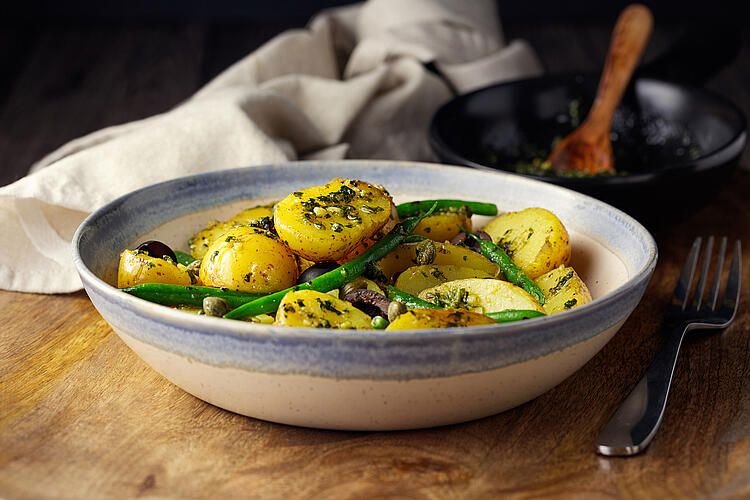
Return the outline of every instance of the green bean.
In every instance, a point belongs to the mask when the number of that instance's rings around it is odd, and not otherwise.
[[[406,306],[413,309],[425,309],[429,308],[438,309],[442,307],[419,298],[388,285],[386,290],[388,298],[402,303]],[[498,322],[509,322],[543,316],[546,315],[538,311],[532,310],[504,310],[502,311],[485,313],[485,315]]]
[[[178,263],[182,264],[186,266],[187,266],[195,260],[191,255],[174,249],[174,253],[177,259]]]
[[[539,304],[544,305],[545,301],[545,296],[543,292],[539,287],[523,270],[519,268],[503,250],[492,242],[482,239],[463,228],[459,229],[478,242],[482,254],[487,258],[498,265],[506,278],[512,283],[520,286],[531,295],[535,297]]]
[[[155,283],[144,283],[121,289],[122,291],[146,300],[168,306],[188,305],[201,307],[204,298],[209,296],[223,298],[228,302],[231,308],[235,308],[263,296],[262,294],[255,294],[230,290],[223,288],[218,288],[199,286],[191,286]]]
[[[409,294],[398,289],[392,286],[386,286],[386,293],[389,300],[401,302],[406,306],[413,309],[425,309],[429,308],[438,309],[442,308],[442,307]]]
[[[419,235],[411,235],[404,239],[403,243],[418,243],[422,241],[426,240],[429,238]]]
[[[509,322],[545,316],[545,314],[535,310],[504,310],[502,311],[485,313],[485,315],[498,322]]]
[[[445,208],[453,208],[458,209],[464,206],[469,207],[474,214],[481,215],[488,215],[492,216],[498,214],[498,209],[496,204],[470,201],[447,199],[439,199],[435,200],[427,200],[408,202],[397,205],[397,209],[399,217],[413,216],[427,210],[437,202],[437,210]]]
[[[326,292],[339,287],[364,273],[369,264],[378,261],[402,243],[404,239],[412,233],[420,221],[431,214],[437,208],[435,203],[423,216],[410,217],[396,225],[392,231],[362,254],[346,263],[305,283],[265,296],[236,308],[223,317],[231,319],[241,319],[245,317],[275,312],[286,293],[299,290],[315,290],[321,292]]]

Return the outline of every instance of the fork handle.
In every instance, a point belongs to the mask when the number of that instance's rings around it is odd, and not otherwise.
[[[647,447],[653,438],[662,420],[680,347],[690,325],[682,324],[672,330],[666,342],[642,378],[621,405],[596,440],[596,449],[599,454],[610,456],[630,456],[641,452]]]

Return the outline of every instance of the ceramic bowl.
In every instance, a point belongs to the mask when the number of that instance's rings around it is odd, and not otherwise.
[[[592,358],[613,336],[640,301],[657,261],[657,248],[651,235],[636,220],[604,203],[571,190],[509,174],[418,163],[370,161],[296,162],[243,168],[181,178],[140,189],[110,203],[87,218],[74,235],[74,260],[84,285],[95,307],[118,335],[151,367],[182,389],[207,402],[244,415],[280,423],[330,429],[367,430],[411,429],[456,423],[495,414],[525,402],[554,387]],[[202,228],[209,219],[220,219],[259,202],[279,199],[296,190],[325,183],[338,175],[386,185],[396,202],[441,197],[497,202],[502,212],[536,205],[555,212],[569,230],[573,247],[572,264],[590,287],[595,301],[560,314],[520,322],[465,328],[400,331],[350,331],[278,327],[200,316],[147,302],[119,291],[114,285],[119,252],[147,239],[158,239],[185,251],[187,239]],[[475,217],[477,228],[490,218]]]

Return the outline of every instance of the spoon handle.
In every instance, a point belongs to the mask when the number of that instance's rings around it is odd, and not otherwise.
[[[653,25],[653,17],[649,9],[643,5],[633,4],[624,9],[617,21],[613,31],[608,54],[592,108],[587,118],[590,126],[597,125],[608,132],[616,108],[621,98],[650,35]]]

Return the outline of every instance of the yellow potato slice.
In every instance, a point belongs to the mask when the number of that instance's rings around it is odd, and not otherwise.
[[[452,281],[424,290],[418,294],[419,298],[445,307],[458,308],[464,308],[474,312],[483,313],[495,312],[512,309],[521,310],[534,310],[544,313],[544,309],[540,305],[530,294],[521,288],[508,282],[494,279],[481,279],[471,278]]]
[[[460,232],[459,225],[468,231],[472,231],[471,213],[464,209],[447,208],[422,220],[414,230],[413,234],[423,236],[440,242],[449,240]]]
[[[336,261],[343,258],[362,242],[376,234],[378,230],[388,222],[391,212],[391,198],[385,189],[363,181],[337,178],[323,186],[311,187],[291,194],[277,204],[274,210],[274,220],[276,231],[293,252],[306,259],[318,262],[325,261]]]
[[[439,328],[462,327],[491,324],[497,324],[494,320],[484,315],[464,310],[452,309],[412,309],[401,315],[387,326],[386,330],[424,329],[431,328]]]
[[[194,258],[199,259],[205,255],[211,243],[228,231],[236,227],[253,224],[257,224],[261,227],[268,227],[263,224],[263,219],[267,219],[270,222],[272,215],[271,207],[274,205],[270,204],[246,209],[236,214],[226,221],[210,221],[204,229],[198,233],[188,241],[191,254]]]
[[[545,303],[544,308],[547,314],[552,314],[560,312],[582,305],[591,301],[592,297],[586,285],[572,267],[561,266],[539,277],[535,280],[536,284],[540,287],[545,295]]]
[[[453,265],[459,267],[466,267],[483,271],[491,276],[497,277],[499,273],[498,266],[481,255],[465,247],[456,245],[446,242],[435,242],[436,248],[435,259],[432,265]],[[378,262],[387,278],[391,278],[412,266],[416,265],[416,250],[418,243],[408,243],[399,246]]]
[[[561,221],[550,211],[540,208],[528,208],[520,211],[502,214],[486,225],[483,230],[491,236],[494,243],[506,251],[516,265],[526,272],[529,277],[533,279],[561,265],[567,265],[571,255],[571,247],[568,233]]]
[[[157,283],[183,285],[197,284],[195,278],[191,276],[184,265],[160,258],[153,257],[144,252],[125,250],[120,255],[118,268],[117,287],[123,288],[145,283]]]
[[[414,266],[407,269],[401,273],[395,283],[395,287],[400,290],[415,296],[419,294],[422,290],[436,286],[445,282],[468,278],[493,278],[493,276],[484,271],[467,267],[458,266],[447,264],[445,265],[434,265]]]
[[[270,293],[294,286],[298,277],[298,265],[295,257],[276,235],[263,229],[245,226],[241,226],[230,230],[212,243],[202,261],[200,269],[200,279],[206,286],[223,287],[239,291],[257,293]]]
[[[327,294],[311,290],[300,290],[287,293],[282,300],[277,311],[275,325],[302,327],[348,329],[371,329],[371,317],[353,306],[350,303]]]
[[[363,241],[358,245],[343,258],[339,260],[339,263],[344,263],[360,255],[388,234],[396,225],[398,221],[398,214],[396,205],[391,202],[391,213],[386,223],[371,237]]]

